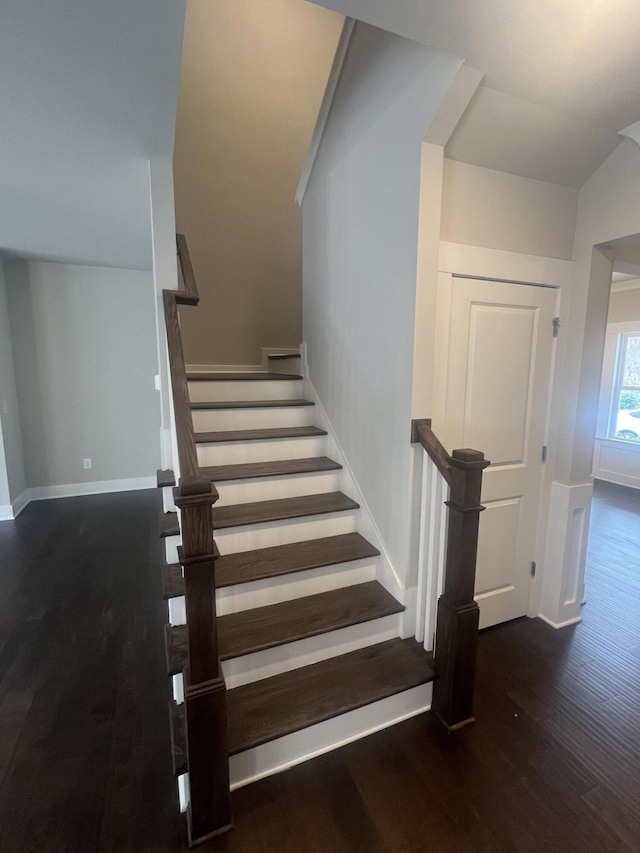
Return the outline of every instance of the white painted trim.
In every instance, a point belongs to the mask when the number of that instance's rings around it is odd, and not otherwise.
[[[391,594],[406,607],[403,617],[402,637],[413,636],[415,610],[408,606],[407,590],[401,581],[390,557],[388,548],[341,445],[336,436],[335,430],[313,384],[307,374],[304,379],[305,385],[305,396],[314,402],[316,409],[316,424],[327,431],[327,454],[342,466],[341,474],[342,490],[360,505],[357,527],[359,532],[381,551],[377,581]]]
[[[0,505],[0,522],[3,521],[14,520],[14,514],[12,506],[9,504],[5,505]]]
[[[638,472],[637,460],[625,455],[630,453],[636,456],[640,455],[640,443],[612,438],[595,438],[594,447],[593,477],[599,480],[636,489],[640,489],[640,476]],[[603,467],[602,456],[603,447],[613,452],[608,455],[620,454],[619,464],[612,467]],[[632,461],[636,461],[636,473],[630,473]]]
[[[579,618],[582,601],[584,597],[584,571],[591,501],[593,487],[592,482],[570,485],[555,482],[551,483],[544,564],[545,568],[540,585],[540,602],[538,616],[556,627],[570,624]]]
[[[13,513],[13,517],[17,518],[24,508],[31,502],[32,498],[29,489],[25,489],[12,503]]]
[[[29,501],[98,494],[148,489],[155,489],[157,485],[155,476],[151,477],[144,477],[89,482],[29,488]]]
[[[353,33],[356,21],[352,18],[346,16],[339,39],[325,90],[298,186],[294,199],[301,207],[329,116],[337,87]]]
[[[493,280],[534,284],[540,286],[563,287],[572,287],[574,271],[574,262],[543,257],[440,241],[438,267],[440,272]]]
[[[14,520],[30,502],[32,500],[29,489],[25,489],[11,504],[0,506],[0,521]]]
[[[539,618],[546,623],[555,629],[559,629],[573,625],[582,622],[582,617],[578,616],[558,623],[554,622],[541,613],[536,617]]]
[[[185,368],[187,372],[266,372],[261,364],[186,364]]]
[[[307,761],[430,710],[432,687],[430,683],[403,692],[288,735],[230,758],[231,791]]]

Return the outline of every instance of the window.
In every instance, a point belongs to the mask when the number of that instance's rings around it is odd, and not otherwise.
[[[640,442],[640,332],[636,333],[618,335],[618,347],[616,365],[616,380],[613,388],[609,435],[616,438]]]

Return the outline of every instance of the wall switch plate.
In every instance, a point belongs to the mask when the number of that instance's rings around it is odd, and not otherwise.
[[[154,386],[156,391],[160,391],[161,390],[160,385],[160,376],[161,375],[157,374],[154,377]]]
[[[91,458],[87,458],[83,459],[83,465],[84,469],[91,469],[92,465],[92,461]]]
[[[9,409],[8,404],[6,400],[2,400],[2,413],[7,416]]]

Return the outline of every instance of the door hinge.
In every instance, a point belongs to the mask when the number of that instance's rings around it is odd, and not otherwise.
[[[560,327],[561,323],[561,320],[559,316],[553,318],[552,322],[553,332],[553,337],[556,338],[558,337]]]
[[[542,463],[546,463],[547,460],[547,456],[548,448],[545,444],[542,449],[542,454],[541,459],[542,457]]]
[[[537,562],[533,561],[531,563],[531,571],[530,571],[532,579],[536,574],[536,563]]]

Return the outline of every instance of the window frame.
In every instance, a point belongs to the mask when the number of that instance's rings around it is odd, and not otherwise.
[[[640,324],[632,331],[622,331],[617,333],[616,346],[615,365],[610,399],[607,438],[611,440],[624,441],[630,441],[640,446],[640,418],[638,425],[638,439],[629,439],[619,438],[616,434],[616,429],[618,417],[620,396],[622,392],[626,390],[640,394],[640,385],[624,385],[624,376],[628,344],[630,338],[640,338]]]

